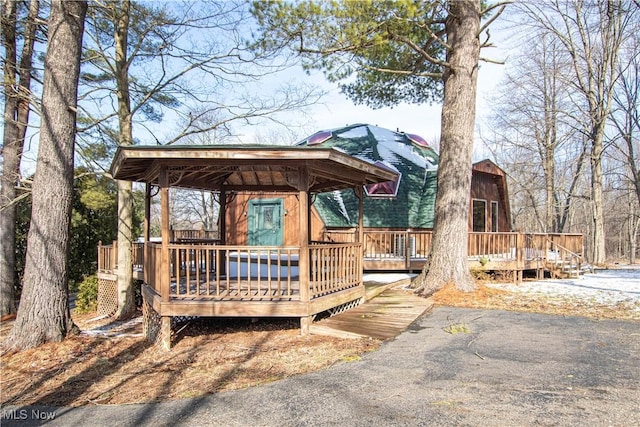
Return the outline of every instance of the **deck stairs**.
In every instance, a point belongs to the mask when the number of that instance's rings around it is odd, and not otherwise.
[[[548,252],[546,260],[546,267],[553,278],[578,278],[582,272],[582,268],[583,260],[582,256],[571,251],[554,242],[551,242],[551,248]]]

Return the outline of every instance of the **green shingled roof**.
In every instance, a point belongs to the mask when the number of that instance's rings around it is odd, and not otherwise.
[[[336,148],[352,156],[367,160],[373,163],[377,161],[398,172],[401,177],[395,197],[383,198],[365,195],[364,206],[364,227],[414,228],[432,228],[436,194],[436,179],[438,159],[438,154],[419,137],[364,124],[358,124],[342,128],[319,132],[302,141],[299,145],[313,145]],[[358,201],[352,189],[317,195],[314,205],[327,227],[352,227],[358,224]]]

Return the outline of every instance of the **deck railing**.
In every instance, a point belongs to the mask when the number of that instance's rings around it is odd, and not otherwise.
[[[219,239],[219,235],[218,231],[204,230],[171,230],[170,240],[178,242],[185,241],[217,240]]]
[[[546,259],[550,252],[558,251],[562,248],[579,256],[583,257],[583,236],[579,234],[557,234],[506,232],[468,232],[468,253],[470,258],[474,260],[513,261],[521,263]],[[430,252],[432,240],[432,231],[374,231],[364,230],[364,257],[368,262],[396,260],[402,259],[407,261],[407,266],[411,260],[418,261],[426,259]],[[356,242],[357,230],[328,230],[323,233],[324,241],[335,242]]]
[[[311,299],[357,286],[362,283],[363,267],[362,269],[361,245],[356,243],[329,244],[313,245],[310,248],[310,273]]]
[[[477,232],[470,232],[468,240],[468,256],[479,260],[486,259],[500,260],[515,259],[517,255],[517,249],[519,246],[519,239],[520,235],[517,233],[499,233]]]
[[[584,256],[584,243],[582,234],[566,234],[552,233],[547,235],[548,239],[551,243],[551,250],[556,246],[561,247],[567,250],[572,252],[577,255]]]
[[[98,258],[97,262],[98,266],[98,272],[114,272],[117,268],[117,241],[113,241],[111,245],[102,245],[102,241],[98,241]],[[132,260],[134,269],[142,269],[144,261],[144,244],[136,242],[132,244]]]
[[[158,243],[146,243],[146,255],[144,259],[144,266],[143,270],[144,278],[144,282],[154,289],[159,294],[161,293],[160,284],[160,280],[162,257],[162,246]]]
[[[112,245],[102,245],[102,241],[98,241],[97,268],[98,272],[102,273],[107,272],[112,272],[116,270],[117,266],[117,242],[113,241]]]
[[[144,281],[159,294],[174,298],[248,299],[259,300],[299,300],[301,296],[299,263],[300,247],[269,247],[191,244],[169,244],[167,270],[163,272],[163,260],[162,245],[158,243],[147,243],[145,248],[134,248],[137,254],[147,254],[140,262],[144,272]],[[309,283],[311,299],[359,286],[362,282],[361,244],[355,243],[325,244],[311,245],[309,249]],[[99,259],[109,258],[114,247],[99,245]],[[103,262],[101,266],[105,272],[107,267],[115,266]]]
[[[169,297],[208,297],[220,299],[230,298],[281,299],[299,299],[299,275],[298,268],[299,248],[291,247],[222,246],[216,245],[189,245],[171,244],[169,248],[169,275],[171,279]]]
[[[298,266],[300,247],[267,247],[216,245],[199,242],[189,244],[171,243],[165,256],[168,261],[163,272],[162,244],[157,243],[133,244],[134,268],[142,268],[145,282],[162,296],[181,298],[198,297],[224,299],[230,298],[275,299],[300,300],[300,272]],[[385,268],[418,268],[428,258],[433,234],[429,231],[364,231],[364,243],[354,243],[356,232],[326,232],[323,238],[332,240],[309,246],[309,294],[311,299],[357,286],[362,282],[363,266],[378,262]],[[469,233],[468,249],[470,258],[485,266],[484,260],[493,262],[508,261],[518,269],[530,268],[539,269],[555,260],[565,260],[565,264],[581,265],[583,252],[583,236],[579,234],[515,233]],[[114,273],[117,267],[117,245],[98,245],[98,273]]]
[[[326,242],[337,243],[352,243],[356,242],[357,229],[346,229],[344,230],[325,230],[322,235],[322,241]]]

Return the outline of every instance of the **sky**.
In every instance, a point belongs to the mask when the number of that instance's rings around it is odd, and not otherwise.
[[[441,104],[430,105],[426,104],[420,105],[402,104],[392,108],[385,108],[374,110],[364,105],[355,105],[340,92],[337,86],[323,81],[321,86],[329,92],[324,101],[323,105],[316,106],[312,111],[311,115],[316,126],[317,130],[335,128],[358,123],[366,123],[393,130],[398,130],[419,135],[429,142],[437,140],[440,134]],[[478,77],[477,112],[477,123],[481,122],[480,118],[490,110],[489,99],[495,91],[504,73],[504,65],[489,63],[482,63]],[[324,79],[323,75],[319,74],[313,78],[319,80]]]
[[[301,70],[291,76],[298,81],[304,81],[316,84],[327,92],[322,103],[309,110],[310,119],[307,126],[311,129],[309,135],[321,130],[336,128],[359,123],[365,123],[389,129],[402,131],[419,135],[429,142],[440,140],[441,104],[428,105],[401,104],[392,108],[383,108],[375,110],[363,105],[356,105],[339,91],[337,84],[329,83],[321,72],[315,71],[308,76]],[[507,65],[490,62],[480,62],[476,108],[476,129],[481,132],[487,115],[492,112],[491,101],[504,76]],[[512,32],[506,29],[507,24],[496,21],[492,26],[491,40],[495,47],[482,49],[481,56],[493,61],[507,62],[510,50],[518,48],[516,38],[508,35]],[[479,139],[477,131],[474,149],[474,162],[491,156]],[[254,132],[261,132],[247,127],[244,131],[243,140],[252,140]]]
[[[356,105],[341,93],[336,84],[329,83],[321,72],[316,71],[308,75],[301,69],[288,71],[280,80],[290,79],[302,83],[316,84],[327,93],[321,102],[308,110],[303,128],[295,130],[301,139],[320,130],[337,128],[358,123],[365,123],[388,129],[402,131],[419,135],[430,143],[439,140],[441,104],[428,105],[401,104],[392,108],[383,108],[375,110],[363,105]],[[505,65],[482,62],[480,67],[478,79],[477,108],[477,129],[481,127],[487,112],[491,111],[489,99],[499,85],[505,70]],[[260,141],[258,134],[270,131],[271,124],[264,124],[260,126],[249,126],[239,129],[238,143],[254,143]],[[483,50],[482,55],[487,56],[494,60],[504,60],[506,56],[504,33],[494,24],[492,38],[501,49]],[[23,177],[35,171],[37,138],[27,140],[26,148],[23,159]],[[490,156],[477,137],[474,149],[474,162]],[[163,141],[162,132],[171,126],[170,121],[164,121],[156,126],[151,125],[159,141]],[[300,114],[292,113],[291,122],[300,122]]]

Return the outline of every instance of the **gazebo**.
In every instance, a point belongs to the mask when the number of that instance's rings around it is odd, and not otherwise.
[[[118,147],[110,170],[115,179],[146,183],[144,239],[143,284],[143,323],[146,337],[168,348],[171,344],[171,330],[177,319],[192,316],[216,317],[300,317],[302,334],[306,334],[315,315],[324,311],[338,312],[359,304],[365,296],[362,277],[363,205],[363,186],[397,179],[395,172],[349,155],[333,148],[319,147],[274,147],[237,145],[211,146],[140,146]],[[227,242],[225,205],[237,192],[293,193],[298,201],[297,212],[287,212],[297,216],[297,245],[289,246],[234,245]],[[218,192],[220,201],[219,240],[212,242],[171,241],[169,191],[171,187],[204,190]],[[352,188],[359,200],[359,232],[357,242],[341,243],[313,242],[310,237],[310,214],[311,198],[314,194]],[[155,186],[160,196],[161,216],[161,243],[150,241],[150,205]],[[260,217],[259,230],[264,233],[270,233],[275,217],[265,210]]]

